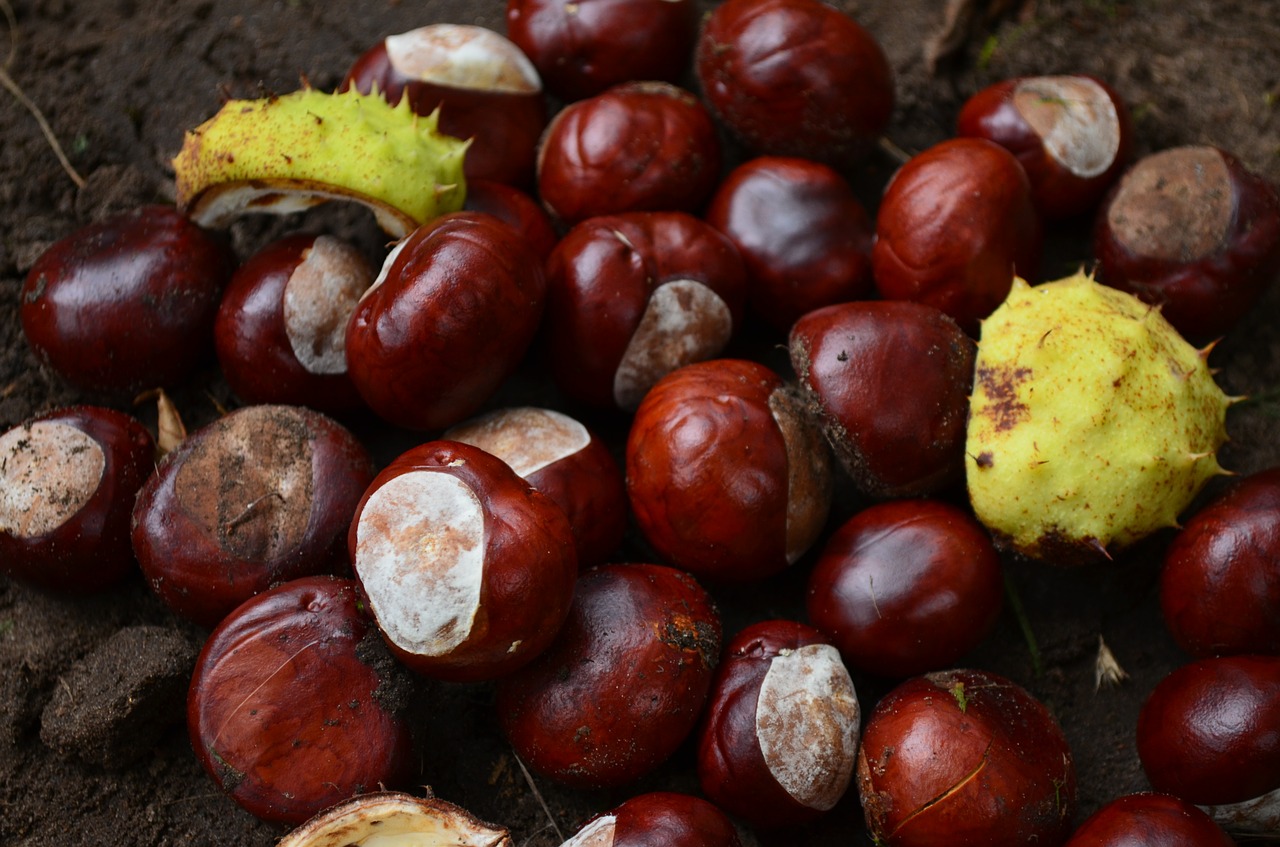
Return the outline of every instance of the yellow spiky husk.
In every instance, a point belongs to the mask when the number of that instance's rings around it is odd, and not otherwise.
[[[461,209],[465,196],[463,161],[468,143],[439,133],[436,114],[423,118],[413,113],[405,97],[393,108],[378,94],[364,95],[351,91],[333,95],[307,88],[289,94],[255,100],[231,100],[215,116],[186,134],[182,149],[173,161],[178,206],[200,224],[222,227],[244,212],[290,213],[330,199],[351,199],[371,207],[383,228],[398,237],[441,214]]]
[[[1225,414],[1231,400],[1216,386],[1203,355],[1184,340],[1153,307],[1082,274],[1033,287],[1018,279],[1005,302],[982,325],[966,441],[966,478],[974,512],[1002,543],[1028,555],[1067,562],[1090,550],[1114,552],[1175,521],[1210,478],[1223,472],[1214,454],[1226,439]]]

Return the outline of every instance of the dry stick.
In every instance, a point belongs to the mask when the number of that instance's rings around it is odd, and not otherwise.
[[[7,0],[0,0],[0,9],[6,18],[10,35],[10,49],[9,54],[0,70],[0,83],[36,120],[47,142],[65,171],[78,188],[84,188],[86,183],[70,162],[52,129],[39,108],[23,91],[12,78],[8,71],[14,60],[17,48],[17,19]]]
[[[546,802],[538,788],[531,774],[519,756],[513,750],[512,755],[519,766],[531,790],[547,817],[560,842],[564,842],[565,838],[563,834],[560,830]]]

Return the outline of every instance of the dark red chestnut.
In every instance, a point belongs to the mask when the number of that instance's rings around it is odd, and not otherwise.
[[[1075,832],[1064,847],[1234,847],[1235,843],[1207,814],[1194,805],[1173,796],[1153,793],[1139,793],[1119,797],[1092,814]]]
[[[606,444],[580,422],[560,412],[544,408],[520,407],[496,410],[445,431],[444,438],[473,445],[503,460],[523,479],[562,508],[574,533],[579,569],[603,563],[622,541],[629,515],[623,474]]]
[[[703,792],[720,807],[760,828],[775,828],[805,823],[834,807],[851,783],[859,737],[860,709],[853,683],[836,649],[818,630],[790,620],[769,620],[747,626],[730,641],[717,675],[698,736],[697,769]]]
[[[1249,475],[1188,519],[1166,550],[1161,578],[1161,602],[1165,623],[1179,645],[1194,657],[1247,653],[1280,655],[1280,467]]]
[[[893,72],[877,40],[849,16],[817,0],[729,0],[716,6],[705,20],[696,45],[695,70],[710,110],[754,153],[804,157],[837,166],[847,165],[866,155],[886,128],[894,108]]]
[[[626,213],[593,218],[574,227],[559,244],[547,263],[548,306],[546,320],[550,362],[557,384],[569,397],[596,406],[634,411],[654,382],[679,367],[719,355],[742,323],[745,307],[745,273],[739,252],[725,236],[706,223],[682,212]]]
[[[1061,729],[1045,707],[1023,688],[998,674],[975,670],[957,670],[920,676],[904,682],[881,699],[869,717],[858,757],[857,777],[866,823],[873,840],[888,847],[1024,847],[1029,844],[1060,845],[1070,834],[1075,806],[1076,782],[1071,753]]]
[[[405,783],[412,772],[412,743],[407,721],[401,715],[406,682],[381,645],[351,580],[317,576],[290,581],[251,599],[228,615],[209,637],[196,664],[188,695],[188,727],[195,755],[216,784],[251,814],[272,822],[296,824],[352,795]]]
[[[578,0],[566,3],[561,0],[508,0],[506,12],[507,36],[527,54],[537,68],[549,91],[565,102],[593,96],[614,85],[630,81],[655,80],[677,83],[687,68],[698,29],[699,11],[694,0]]]
[[[670,792],[652,792],[632,797],[617,807],[590,820],[576,833],[563,843],[560,847],[741,847],[733,822],[716,806],[698,797]]]
[[[718,359],[683,367],[659,381],[644,399],[634,417],[626,448],[626,475],[631,506],[640,530],[665,561],[704,578],[738,583],[777,574],[798,559],[815,542],[827,519],[833,488],[829,454],[821,436],[804,413],[797,394],[766,366],[743,360]]]
[[[151,435],[141,423],[128,415],[105,407],[77,406],[48,412],[0,435],[0,573],[54,591],[95,592],[122,580],[136,568],[129,534],[134,498],[153,469],[155,444]]]
[[[913,300],[931,305],[952,316],[966,331],[975,335],[979,321],[993,311],[1007,296],[1015,274],[1032,282],[1037,274],[1042,242],[1042,226],[1032,201],[1030,183],[1023,168],[1009,151],[986,139],[963,138],[944,141],[911,158],[888,184],[878,213],[872,263],[876,287],[885,299]]]
[[[153,590],[175,613],[210,628],[242,602],[280,582],[314,574],[337,572],[346,568],[344,537],[356,504],[375,473],[370,455],[349,431],[325,416],[304,407],[261,405],[241,408],[199,429],[168,454],[139,493],[133,512],[132,547]]]
[[[212,333],[219,300],[235,266],[229,245],[190,221],[173,207],[144,206],[83,228],[49,247],[32,266],[22,289],[20,314],[23,331],[37,357],[70,383],[83,390],[104,394],[131,395],[143,389],[177,384],[212,356]]]
[[[858,301],[824,307],[803,316],[793,326],[789,338],[790,358],[807,400],[840,461],[860,489],[876,497],[916,496],[940,491],[962,479],[964,439],[976,346],[951,318],[932,306],[906,301]]]
[[[810,622],[827,636],[853,668],[889,677],[906,677],[951,666],[981,642],[995,628],[1003,603],[1003,580],[999,557],[986,530],[968,513],[945,502],[924,499],[894,501],[873,506],[853,516],[828,540],[809,578],[808,613]]]
[[[444,134],[472,141],[464,161],[465,176],[521,185],[531,184],[538,141],[548,121],[541,80],[532,62],[515,44],[496,32],[476,25],[434,24],[385,38],[358,58],[342,83],[341,90],[353,88],[366,95],[376,88],[393,106],[406,96],[414,112],[426,116],[439,109],[439,130]]]
[[[1208,341],[1229,331],[1250,310],[1280,272],[1280,193],[1264,178],[1250,172],[1233,155],[1214,147],[1194,146],[1156,152],[1139,161],[1124,174],[1098,214],[1094,235],[1094,251],[1099,261],[1099,280],[1161,307],[1163,316],[1185,336]]]
[[[1018,77],[991,85],[971,97],[962,108],[957,121],[957,134],[962,137],[986,138],[1014,153],[1029,177],[1034,204],[1045,218],[1065,218],[1091,211],[1127,164],[1132,148],[1134,131],[1127,107],[1117,92],[1099,79],[1081,75]]]
[[[443,429],[475,413],[517,365],[538,330],[546,287],[541,263],[524,238],[492,215],[461,211],[440,218],[416,230],[390,252],[376,281],[358,304],[347,328],[346,344],[349,373],[362,397],[375,413],[394,424],[412,429]]]
[[[540,260],[545,261],[560,239],[549,216],[540,204],[524,191],[510,185],[490,180],[470,179],[467,183],[464,210],[491,214],[514,228],[523,236]]]
[[[1157,791],[1171,794],[1202,807],[1225,829],[1267,833],[1280,832],[1280,656],[1230,656],[1201,660],[1174,670],[1155,687],[1140,711],[1137,729],[1137,750],[1150,784]]]
[[[308,406],[333,414],[358,408],[363,404],[347,373],[344,332],[355,305],[373,281],[373,271],[361,253],[351,245],[331,236],[293,235],[267,245],[237,269],[222,299],[215,324],[215,346],[224,376],[235,393],[250,404],[275,403]]]
[[[523,666],[548,646],[566,617],[578,569],[572,532],[564,512],[549,498],[535,490],[500,459],[472,445],[451,441],[432,441],[404,452],[377,476],[358,505],[347,537],[353,567],[374,617],[393,653],[412,670],[434,677],[468,681],[495,678]]]
[[[709,204],[705,220],[726,234],[740,251],[747,269],[748,298],[753,310],[776,328],[786,333],[799,316],[825,305],[866,298],[872,290],[870,255],[873,231],[869,217],[847,181],[834,169],[814,161],[787,157],[759,157],[736,167],[723,181]]]
[[[497,682],[496,703],[499,724],[518,755],[532,769],[563,784],[580,788],[618,787],[634,781],[664,762],[691,732],[705,703],[720,650],[721,626],[711,598],[688,573],[664,566],[647,564],[613,564],[587,570],[578,579],[569,616],[552,646],[529,666]]]
[[[537,163],[538,194],[554,216],[569,226],[595,216],[631,211],[700,211],[717,184],[720,174],[720,148],[712,118],[693,94],[667,83],[648,81],[618,85],[594,97],[568,105],[552,119],[540,144]]]

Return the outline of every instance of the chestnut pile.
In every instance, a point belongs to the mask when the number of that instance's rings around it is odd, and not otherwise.
[[[0,565],[7,576],[53,592],[97,592],[140,573],[171,612],[209,632],[191,678],[186,713],[193,750],[215,784],[254,816],[291,827],[290,847],[420,836],[424,844],[511,844],[509,834],[444,801],[396,793],[433,780],[405,712],[418,678],[479,686],[512,750],[535,775],[575,790],[628,790],[690,744],[701,794],[644,791],[582,824],[566,845],[731,847],[821,818],[856,791],[870,838],[883,845],[1229,844],[1226,832],[1280,833],[1280,468],[1247,477],[1189,517],[1166,551],[1160,598],[1171,635],[1195,660],[1154,689],[1134,733],[1153,793],[1117,798],[1078,827],[1073,754],[1054,715],[1013,679],[960,664],[993,630],[1006,602],[1002,555],[1041,555],[1052,565],[1125,554],[1125,544],[1059,535],[1032,550],[985,526],[966,499],[966,439],[976,372],[1006,429],[1029,413],[1015,387],[1031,377],[1015,361],[1001,380],[983,371],[984,320],[1038,275],[1046,226],[1092,218],[1098,281],[1140,298],[1184,336],[1203,344],[1233,329],[1280,272],[1280,193],[1224,150],[1187,146],[1132,161],[1135,131],[1122,97],[1102,80],[1075,75],[1011,79],[974,94],[958,115],[956,136],[908,158],[887,185],[873,219],[843,174],[873,154],[895,108],[892,69],[873,37],[850,17],[816,0],[726,0],[701,19],[693,0],[507,0],[507,33],[443,24],[390,36],[354,61],[337,94],[307,93],[309,116],[283,134],[253,124],[292,114],[273,99],[223,113],[189,135],[179,162],[180,207],[148,206],[92,225],[53,245],[32,267],[22,293],[21,326],[37,358],[96,404],[53,410],[0,435]],[[376,257],[329,233],[297,233],[237,258],[215,227],[248,212],[290,213],[336,197],[365,201],[397,242]],[[125,407],[137,392],[182,384],[213,358],[241,406],[163,450]],[[794,567],[808,568],[807,621],[768,619],[725,633],[718,601]],[[555,382],[549,405],[500,405],[502,388],[531,360]],[[366,417],[414,445],[381,467],[355,431]],[[855,679],[893,681],[878,702],[860,702]],[[379,97],[379,125],[342,122]],[[783,365],[739,352],[784,346]],[[625,434],[614,442],[584,420]]]

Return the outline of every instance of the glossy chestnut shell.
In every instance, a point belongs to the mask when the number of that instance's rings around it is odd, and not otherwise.
[[[561,847],[679,847],[741,847],[734,824],[719,808],[703,799],[685,794],[661,791],[641,794],[631,798],[615,808],[590,820],[565,842]]]
[[[695,70],[709,108],[749,149],[758,154],[797,156],[839,166],[853,163],[868,153],[891,119],[895,99],[893,73],[884,52],[872,36],[851,17],[818,0],[728,0],[717,5],[704,21],[697,43]]]
[[[149,430],[130,415],[105,407],[73,406],[42,414],[0,435],[0,573],[54,591],[91,592],[110,587],[136,571],[129,533],[134,499],[154,467],[155,445]]]
[[[144,389],[177,384],[213,357],[212,333],[219,300],[236,264],[228,243],[193,223],[173,207],[153,205],[139,208],[86,226],[52,245],[35,261],[24,282],[19,310],[23,332],[37,357],[75,387],[98,394],[131,395]]]
[[[1014,682],[988,671],[957,670],[924,675],[904,682],[880,700],[867,721],[856,769],[860,796],[870,834],[877,842],[893,847],[948,845],[955,847],[1023,847],[1028,844],[1060,845],[1070,833],[1075,806],[1076,778],[1070,750],[1061,729],[1043,704]]]
[[[1166,550],[1161,577],[1161,606],[1167,627],[1180,646],[1194,657],[1249,653],[1280,655],[1280,468],[1273,468],[1243,478],[1188,519]]]
[[[703,792],[720,807],[760,828],[776,829],[808,822],[833,808],[851,784],[855,762],[861,713],[853,683],[838,653],[823,634],[809,626],[789,620],[766,620],[745,627],[727,645],[698,734],[697,769]]]
[[[499,681],[495,697],[499,724],[518,755],[533,770],[574,788],[618,787],[633,782],[665,761],[692,731],[705,703],[720,652],[721,632],[719,618],[710,596],[689,574],[669,567],[650,564],[611,564],[587,570],[578,579],[569,616],[552,646],[529,666]]]
[[[845,178],[827,165],[794,157],[765,156],[741,164],[726,176],[709,204],[705,219],[729,237],[741,254],[747,270],[748,299],[752,309],[774,327],[785,333],[802,314],[834,303],[866,299],[872,290],[870,257],[873,229],[870,219]]]
[[[471,179],[467,182],[464,210],[491,214],[511,226],[524,237],[535,254],[544,262],[559,241],[559,236],[548,214],[536,200],[524,191],[513,186],[491,180]]]
[[[999,557],[987,532],[970,514],[948,503],[934,500],[900,500],[872,506],[854,515],[827,541],[809,578],[807,606],[809,621],[837,646],[851,667],[883,676],[901,678],[951,666],[986,638],[996,624],[1003,604],[1003,580]]]
[[[383,650],[351,580],[320,576],[289,581],[244,603],[213,631],[201,652],[190,685],[187,708],[188,728],[196,757],[218,786],[249,812],[267,821],[296,824],[348,797],[386,785],[402,785],[412,773],[412,742],[408,723],[402,716],[405,683],[396,681],[400,672]]]
[[[1171,795],[1152,793],[1139,793],[1120,797],[1108,803],[1083,822],[1064,847],[1234,847],[1235,843],[1207,814],[1194,805]]]
[[[1038,272],[1042,241],[1042,224],[1032,201],[1030,181],[1012,153],[986,139],[960,138],[944,141],[915,156],[900,168],[886,189],[876,218],[876,240],[872,250],[872,266],[877,289],[885,299],[922,301],[950,315],[965,331],[975,335],[979,323],[1007,297],[1015,274],[1033,282]]]
[[[932,306],[908,301],[857,301],[824,307],[802,316],[793,326],[789,337],[790,359],[808,404],[841,463],[861,490],[879,498],[913,496],[939,492],[959,482],[963,474],[963,451],[976,345],[951,318]]]

